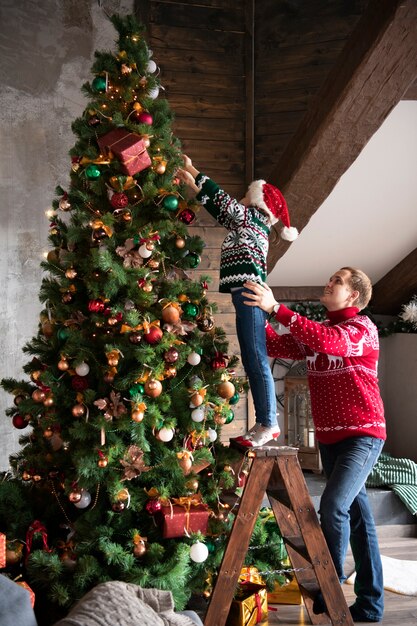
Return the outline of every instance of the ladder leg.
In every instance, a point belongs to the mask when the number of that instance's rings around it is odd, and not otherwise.
[[[327,607],[327,612],[333,625],[344,626],[353,626],[353,622],[331,557],[304,479],[297,457],[277,457],[278,467],[292,506],[294,517],[299,528],[298,533],[301,537],[318,582],[318,586],[322,594]],[[314,615],[310,610],[310,618]],[[279,526],[281,521],[276,519]]]
[[[255,457],[253,461],[241,499],[239,507],[227,545],[204,622],[205,626],[224,626],[228,616],[238,580],[256,520],[268,483],[274,462],[273,458],[261,458]]]

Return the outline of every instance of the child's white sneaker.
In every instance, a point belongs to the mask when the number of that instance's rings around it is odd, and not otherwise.
[[[248,432],[243,435],[241,435],[235,438],[236,441],[240,442],[243,440],[247,440],[251,438],[255,433],[263,427],[260,423],[256,422],[252,428],[247,431]]]
[[[280,430],[277,425],[272,427],[266,427],[261,425],[256,430],[250,437],[240,440],[239,444],[249,447],[259,447],[264,445],[273,440],[277,439],[280,434]]]

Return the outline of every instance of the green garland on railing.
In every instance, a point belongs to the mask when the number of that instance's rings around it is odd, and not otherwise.
[[[396,333],[416,333],[417,329],[413,323],[399,318],[393,320],[386,324],[376,319],[372,313],[367,307],[361,311],[361,314],[366,315],[374,322],[378,329],[379,337],[386,337]],[[322,304],[313,302],[297,302],[299,303],[290,304],[289,308],[295,312],[300,314],[314,321],[321,322],[326,319],[326,309]]]

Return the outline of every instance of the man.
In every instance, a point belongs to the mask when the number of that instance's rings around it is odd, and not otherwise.
[[[344,564],[348,545],[350,541],[356,569],[355,593],[357,597],[350,609],[354,621],[380,622],[383,612],[383,587],[382,568],[374,521],[365,489],[365,483],[381,452],[386,436],[383,404],[380,395],[377,376],[379,345],[377,328],[369,318],[358,313],[369,303],[372,292],[371,281],[362,271],[345,266],[333,274],[325,286],[321,301],[327,310],[327,320],[322,323],[314,322],[294,312],[276,301],[270,288],[250,281],[245,282],[245,305],[260,307],[288,329],[288,334],[278,335],[268,322],[266,329],[268,356],[301,360],[306,359],[312,411],[323,467],[327,480],[320,504],[320,521],[340,582],[345,581]],[[314,610],[319,613],[327,609],[320,595],[316,600]]]

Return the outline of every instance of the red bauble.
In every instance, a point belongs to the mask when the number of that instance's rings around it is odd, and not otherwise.
[[[152,326],[149,328],[149,332],[145,333],[143,336],[144,341],[151,345],[154,345],[160,342],[162,338],[163,334],[163,332],[160,327],[156,326]]]
[[[135,116],[137,123],[142,124],[152,125],[153,121],[152,115],[148,112],[147,111],[143,111],[139,113],[139,114]]]
[[[179,214],[178,219],[187,225],[189,225],[194,221],[195,217],[195,213],[190,209],[185,209]]]
[[[23,429],[27,427],[28,423],[23,416],[17,414],[13,416],[12,421],[14,427],[18,429]]]
[[[145,508],[148,513],[152,515],[154,515],[161,510],[162,506],[161,502],[160,501],[156,499],[151,499],[153,500],[150,500],[146,503]]]
[[[74,390],[79,392],[83,391],[87,389],[89,385],[89,379],[85,376],[74,375],[71,380],[71,385]]]
[[[216,352],[216,353],[215,357],[211,360],[211,366],[213,370],[224,368],[227,366],[226,361],[224,355],[220,352]]]
[[[179,357],[179,353],[177,349],[173,347],[170,347],[164,354],[164,359],[166,362],[171,364],[176,362],[177,361]]]
[[[92,312],[96,313],[104,311],[105,305],[105,303],[100,299],[96,299],[94,300],[90,300],[88,304],[88,309],[91,313]]]
[[[114,193],[111,198],[110,201],[111,204],[114,209],[120,209],[124,208],[129,204],[129,200],[127,195],[124,193]]]

